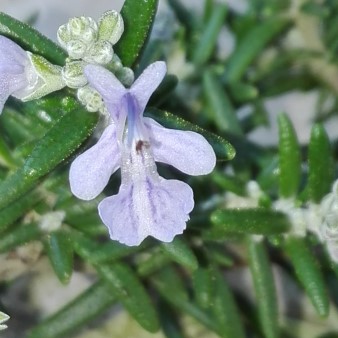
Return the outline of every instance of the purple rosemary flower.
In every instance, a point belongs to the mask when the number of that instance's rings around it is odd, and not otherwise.
[[[202,175],[210,173],[214,168],[216,159],[214,151],[204,137],[194,132],[169,129],[165,128],[150,118],[143,117],[144,110],[151,95],[161,82],[166,72],[165,62],[155,62],[148,67],[133,84],[130,89],[126,89],[109,71],[99,66],[93,65],[86,66],[85,73],[91,86],[100,93],[111,116],[113,123],[108,126],[97,143],[77,158],[72,164],[70,170],[70,183],[73,194],[79,198],[86,200],[94,199],[106,186],[110,177],[117,169],[121,167],[121,184],[118,194],[102,200],[98,207],[100,217],[109,230],[111,238],[129,246],[138,245],[149,235],[165,242],[171,242],[176,234],[182,234],[194,205],[192,189],[186,183],[176,180],[167,180],[159,176],[155,161],[169,164],[190,175]]]
[[[10,95],[22,100],[26,101],[39,98],[53,91],[61,89],[64,85],[61,75],[61,67],[51,64],[41,56],[33,54],[24,50],[12,40],[0,35],[0,114],[2,111],[5,103]]]
[[[9,39],[3,36],[0,36],[0,106],[0,113],[3,109],[4,104],[10,95],[15,96],[19,98],[25,95],[26,88],[29,87],[30,83],[37,81],[37,74],[35,79],[34,76],[35,73],[27,54],[21,47]]]

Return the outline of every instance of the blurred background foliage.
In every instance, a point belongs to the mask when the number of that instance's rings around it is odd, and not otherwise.
[[[241,10],[235,6],[214,0],[200,0],[203,10],[195,11],[181,0],[167,0],[168,11],[155,17],[158,0],[126,0],[121,11],[127,29],[115,49],[125,66],[131,66],[137,75],[152,61],[165,60],[174,74],[169,74],[152,97],[146,114],[169,127],[200,131],[214,147],[219,161],[213,173],[205,177],[188,177],[163,166],[159,168],[164,177],[178,177],[193,186],[196,206],[184,234],[167,245],[148,238],[140,247],[130,248],[109,240],[106,229],[97,216],[97,201],[83,202],[71,196],[68,183],[69,165],[74,157],[93,143],[100,130],[93,131],[100,117],[87,111],[76,101],[73,90],[67,89],[26,104],[10,98],[0,119],[0,310],[11,316],[0,336],[5,338],[110,337],[192,337],[258,338],[337,337],[338,271],[337,264],[318,234],[319,229],[313,213],[303,225],[293,213],[318,207],[325,196],[330,193],[336,174],[337,132],[327,135],[326,129],[336,125],[338,102],[338,3],[333,0],[316,1],[294,0],[249,0]],[[63,65],[66,55],[61,49],[32,28],[0,13],[0,33],[13,39],[26,49],[42,55],[52,62]],[[274,137],[252,137],[255,131],[270,127],[272,113],[266,102],[277,96],[287,100],[294,94],[307,93],[314,98],[314,113],[298,110],[298,116],[309,116],[307,125],[300,123],[287,111],[278,115]],[[104,193],[116,193],[120,180],[114,176]],[[297,141],[304,129],[312,130],[306,141]]]

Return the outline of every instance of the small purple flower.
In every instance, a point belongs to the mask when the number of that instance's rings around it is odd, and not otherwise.
[[[102,96],[113,121],[105,130],[97,144],[79,156],[72,164],[70,170],[70,184],[73,194],[79,198],[86,200],[94,199],[106,186],[110,177],[117,169],[121,167],[121,184],[118,194],[102,200],[98,207],[100,217],[109,230],[112,239],[130,246],[138,245],[149,235],[165,242],[171,242],[176,234],[182,234],[194,205],[193,192],[189,185],[177,180],[167,180],[159,176],[155,161],[169,164],[190,175],[202,175],[210,173],[214,168],[216,160],[215,153],[204,137],[194,132],[169,129],[165,128],[150,118],[143,117],[144,110],[151,95],[161,82],[166,72],[165,62],[155,62],[148,67],[133,84],[130,89],[126,89],[109,71],[99,66],[93,65],[86,66],[85,73],[91,86],[95,88]]]
[[[50,63],[43,57],[24,50],[12,40],[0,35],[0,115],[8,97],[11,95],[23,101],[37,99],[59,89],[63,88],[65,85],[61,75],[61,67]]]
[[[38,77],[26,52],[18,45],[6,37],[0,35],[0,113],[2,112],[4,104],[10,95],[20,98],[26,94],[30,87],[38,81]]]

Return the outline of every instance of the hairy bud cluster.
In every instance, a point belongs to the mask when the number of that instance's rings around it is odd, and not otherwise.
[[[90,112],[99,111],[104,111],[104,107],[102,99],[98,93],[87,85],[87,80],[84,74],[84,69],[87,64],[97,64],[102,65],[111,70],[122,83],[126,86],[130,86],[134,80],[134,73],[129,67],[123,67],[122,63],[118,56],[113,52],[113,46],[120,38],[124,30],[124,24],[121,15],[115,11],[106,11],[97,22],[91,18],[82,16],[70,19],[68,23],[59,27],[57,34],[58,40],[62,47],[66,49],[69,56],[62,70],[62,77],[65,84],[71,88],[78,89],[77,97],[80,101]]]

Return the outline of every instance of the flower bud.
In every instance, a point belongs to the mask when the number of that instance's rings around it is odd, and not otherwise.
[[[112,44],[115,44],[120,38],[124,30],[124,23],[122,17],[118,12],[112,10],[104,13],[99,20],[98,37],[99,40],[104,40],[108,41]]]
[[[60,26],[57,32],[57,37],[58,41],[63,48],[67,49],[67,45],[70,40],[71,40],[71,36],[68,29],[67,24],[63,24],[65,25]]]
[[[87,84],[87,80],[83,72],[84,67],[86,63],[82,61],[72,61],[66,63],[62,70],[62,75],[63,79],[68,87],[73,88],[78,88],[83,86]]]
[[[127,86],[127,87],[131,86],[134,81],[134,73],[131,69],[127,67],[123,67],[116,72],[116,75],[123,85]]]
[[[105,64],[109,63],[112,59],[114,53],[113,50],[112,46],[109,42],[105,41],[99,41],[94,44],[93,44],[88,53],[88,54],[83,57],[84,60],[90,63],[95,63],[104,65]]]
[[[76,37],[81,38],[84,36],[86,37],[85,39],[92,36],[91,32],[95,31],[96,33],[97,29],[97,25],[95,21],[92,18],[88,17],[80,16],[82,17],[75,17],[69,20],[68,24],[67,25],[69,31],[72,37]],[[90,32],[88,35],[88,31]]]
[[[77,92],[77,97],[79,100],[86,108],[89,112],[95,112],[99,111],[104,108],[104,104],[102,98],[98,92],[94,89],[87,85],[86,86],[79,88]]]
[[[85,55],[87,48],[86,44],[79,40],[72,40],[67,43],[67,50],[70,58],[73,59],[79,59],[83,57]]]
[[[28,81],[29,85],[22,91],[16,92],[14,96],[22,100],[22,101],[26,101],[40,98],[52,92],[59,90],[65,86],[61,73],[61,67],[50,63],[44,58],[41,56],[37,55],[27,52],[27,55],[30,61],[32,66],[27,68],[26,74]]]

